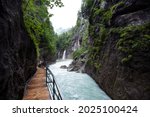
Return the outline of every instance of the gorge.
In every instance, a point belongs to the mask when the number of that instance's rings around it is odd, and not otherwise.
[[[92,76],[102,89],[113,99],[150,99],[150,60],[150,12],[150,2],[147,0],[131,0],[133,1],[125,0],[115,0],[111,1],[105,0],[93,0],[95,1],[88,0],[84,0],[82,6],[81,12],[78,14],[78,18],[76,26],[74,32],[72,40],[71,45],[78,43],[79,39],[81,47],[75,51],[72,48],[74,60],[71,66],[72,71],[80,71],[85,72]],[[83,29],[84,25],[89,25],[84,30]]]
[[[59,90],[63,100],[110,100],[109,96],[101,89],[98,86],[92,78],[86,74],[73,72],[70,72],[66,69],[59,68],[63,65],[68,66],[72,61],[71,59],[67,59],[62,61],[61,60],[56,62],[56,63],[49,66],[50,71],[51,70],[55,77],[55,79],[59,88]]]
[[[0,0],[0,99],[22,99],[26,85],[35,73],[37,68],[42,66],[50,65],[53,73],[58,75],[62,71],[68,75],[74,74],[78,80],[72,86],[68,86],[68,88],[78,87],[79,83],[82,87],[92,88],[99,86],[110,98],[115,100],[119,99],[134,100],[150,99],[150,0],[82,0],[81,10],[78,11],[76,25],[68,30],[58,35],[54,30],[52,22],[49,19],[54,16],[47,10],[56,6],[59,7],[65,7],[61,1],[62,0],[54,0],[53,2],[48,0],[15,0],[12,2],[9,0]],[[73,61],[68,68],[70,72],[66,72],[66,70],[58,68],[56,59],[63,59],[62,64],[63,63],[65,59],[73,59]],[[89,86],[86,81],[84,85],[82,84],[87,77],[82,79],[77,75],[83,75],[81,73],[87,73],[96,83]],[[77,96],[70,93],[66,96],[75,98],[81,99],[84,97]],[[89,93],[99,97],[97,91],[93,90]],[[60,84],[63,90],[63,86],[62,80],[57,77],[56,80],[60,80]],[[70,81],[66,78],[65,84],[74,80],[74,76]],[[83,99],[91,99],[90,94],[88,98],[88,96]],[[56,61],[56,66],[52,65]],[[53,70],[57,67],[58,70]],[[75,72],[80,72],[79,74]]]

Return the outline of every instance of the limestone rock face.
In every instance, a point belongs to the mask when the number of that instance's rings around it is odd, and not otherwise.
[[[33,43],[25,30],[24,26],[22,13],[21,6],[21,0],[0,0],[0,99],[22,99],[25,85],[28,79],[35,73],[36,69],[36,51]]]
[[[75,58],[71,64],[69,66],[67,70],[70,71],[74,71],[82,73],[85,73],[85,66],[88,59],[86,51],[85,53],[81,53],[83,54],[81,55],[77,58]]]
[[[93,3],[92,8],[89,19],[90,24],[89,29],[90,34],[89,35],[89,40],[90,44],[93,48],[89,53],[89,59],[86,65],[85,70],[89,75],[91,75],[104,91],[106,91],[108,95],[114,99],[150,99],[150,0],[112,0],[114,1],[106,0],[95,0]]]

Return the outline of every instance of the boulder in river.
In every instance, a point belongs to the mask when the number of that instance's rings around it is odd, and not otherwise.
[[[61,69],[65,69],[69,68],[65,65],[60,66]]]
[[[84,68],[85,70],[85,66],[87,61],[87,53],[85,53],[81,54],[77,59],[76,57],[70,65],[69,64],[68,71],[75,71],[80,73],[84,73],[85,72]]]

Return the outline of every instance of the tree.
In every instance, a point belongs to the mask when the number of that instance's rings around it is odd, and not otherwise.
[[[58,7],[62,7],[63,5],[64,4],[60,1],[62,0],[23,0],[23,4],[22,6],[23,10],[24,20],[27,31],[29,34],[34,43],[37,52],[38,58],[42,59],[46,57],[47,60],[50,61],[52,60],[56,53],[56,38],[55,33],[53,29],[53,27],[49,19],[52,15],[50,14],[49,13],[47,9],[49,8],[47,7],[53,8],[54,6]]]

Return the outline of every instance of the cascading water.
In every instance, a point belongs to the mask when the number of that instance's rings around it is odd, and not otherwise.
[[[64,50],[62,58],[62,60],[65,60],[66,58],[66,50]]]
[[[99,87],[96,83],[89,75],[81,73],[72,72],[68,72],[67,69],[61,69],[60,66],[64,65],[68,66],[72,61],[73,60],[66,60],[64,61],[58,61],[54,64],[49,66],[50,70],[51,70],[55,77],[56,82],[58,86],[63,99],[64,100],[97,100],[106,100],[110,99],[105,92],[101,89]]]
[[[78,38],[78,41],[77,48],[80,48],[80,42]]]

